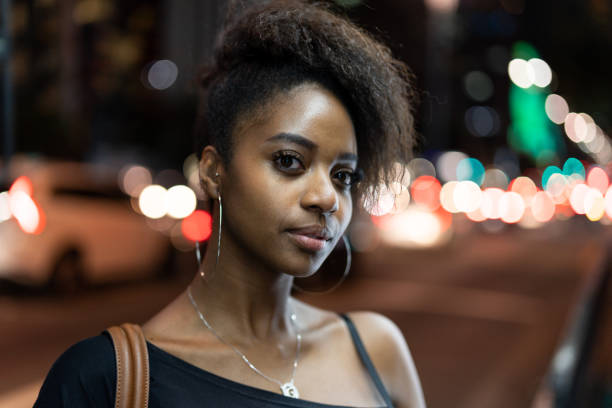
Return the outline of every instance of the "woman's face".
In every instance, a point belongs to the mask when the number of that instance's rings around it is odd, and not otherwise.
[[[222,253],[230,249],[245,262],[253,262],[270,270],[282,272],[301,277],[309,276],[317,270],[342,236],[352,216],[351,183],[356,176],[357,146],[354,128],[348,112],[338,98],[320,85],[304,84],[273,98],[257,116],[243,118],[234,133],[232,158],[221,179],[220,189],[223,205],[223,224]]]

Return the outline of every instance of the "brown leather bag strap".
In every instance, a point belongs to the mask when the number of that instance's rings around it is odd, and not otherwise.
[[[115,408],[148,408],[149,384],[149,372],[148,353],[145,338],[139,325],[125,323],[120,326],[114,326],[107,329],[108,333],[110,334],[114,345],[116,361],[117,375]]]

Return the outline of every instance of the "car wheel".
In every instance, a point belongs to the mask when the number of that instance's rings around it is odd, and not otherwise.
[[[84,269],[81,256],[78,251],[72,250],[62,255],[56,263],[51,276],[50,285],[51,288],[56,291],[66,293],[73,293],[84,286]]]

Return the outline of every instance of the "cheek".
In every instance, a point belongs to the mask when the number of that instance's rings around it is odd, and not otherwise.
[[[343,197],[341,198],[342,202],[341,209],[342,213],[339,220],[341,228],[342,233],[344,233],[350,222],[352,217],[353,208],[353,204],[352,197],[349,192]]]
[[[264,163],[259,165],[247,166],[231,174],[232,185],[227,192],[227,202],[231,200],[232,216],[246,224],[255,224],[262,229],[267,229],[282,220],[286,212],[290,195],[270,169]]]

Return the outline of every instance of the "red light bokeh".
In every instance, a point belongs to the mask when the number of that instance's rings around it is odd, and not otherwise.
[[[9,194],[12,194],[18,191],[22,191],[32,198],[33,192],[33,186],[31,180],[26,176],[20,176],[14,181],[9,190]]]
[[[440,207],[440,199],[441,183],[434,177],[426,175],[418,177],[412,184],[411,189],[411,194],[414,202],[424,206],[430,211],[434,211]]]
[[[189,240],[195,242],[200,242],[208,240],[212,232],[212,217],[208,212],[201,210],[196,210],[182,221],[181,228],[183,235]]]

